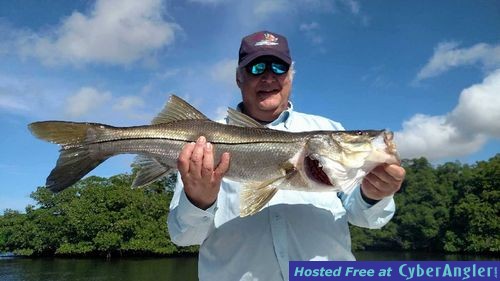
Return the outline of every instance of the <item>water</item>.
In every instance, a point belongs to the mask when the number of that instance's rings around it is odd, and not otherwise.
[[[0,258],[0,280],[5,281],[33,281],[37,280],[52,281],[118,281],[138,281],[181,280],[191,281],[197,280],[197,258],[167,258],[145,259],[118,259],[107,261],[104,259],[64,259],[60,258],[48,259],[8,258]]]
[[[106,281],[110,280],[123,281],[138,281],[178,280],[193,281],[197,280],[197,258],[143,258],[113,259],[109,261],[102,259],[64,259],[60,258],[48,259],[37,259],[0,257],[0,281],[33,281],[37,280],[52,281]],[[498,260],[499,258],[471,255],[450,255],[413,252],[364,251],[355,253],[358,260]]]

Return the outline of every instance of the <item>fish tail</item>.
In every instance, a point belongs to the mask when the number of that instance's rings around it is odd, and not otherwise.
[[[92,153],[89,149],[89,144],[96,140],[98,135],[109,126],[105,126],[100,124],[67,122],[57,121],[47,121],[45,122],[36,122],[29,125],[29,128],[34,135],[39,138],[50,142],[60,144],[61,148],[59,157],[56,166],[51,172],[46,181],[46,187],[53,192],[58,192],[70,186],[75,183],[92,170],[111,156],[100,153]]]
[[[77,146],[97,140],[98,136],[104,133],[105,130],[113,127],[101,124],[93,123],[65,122],[66,121],[45,121],[41,122],[35,122],[28,125],[29,128],[33,135],[40,139],[50,142],[59,144],[64,148],[73,146]]]

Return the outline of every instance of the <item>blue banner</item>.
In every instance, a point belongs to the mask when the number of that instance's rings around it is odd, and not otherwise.
[[[454,281],[471,280],[500,280],[498,279],[500,261],[290,261],[289,266],[289,280],[293,281],[312,280],[316,281],[325,280],[338,280],[353,281],[362,280],[366,281],[371,280],[399,280],[403,281],[440,280]]]

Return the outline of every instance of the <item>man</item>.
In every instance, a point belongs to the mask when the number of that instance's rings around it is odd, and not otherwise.
[[[392,196],[400,187],[405,175],[404,169],[397,165],[380,165],[366,176],[361,185],[352,194],[320,193],[279,190],[261,212],[248,217],[239,218],[239,200],[240,184],[223,178],[229,166],[231,155],[224,153],[219,163],[214,163],[213,147],[201,136],[196,143],[186,145],[179,155],[178,166],[180,177],[171,203],[168,225],[172,241],[179,245],[201,244],[199,256],[199,280],[288,280],[288,260],[354,260],[351,250],[348,222],[362,227],[380,228],[392,218],[395,208]],[[239,110],[272,129],[291,131],[330,130],[344,130],[340,124],[322,117],[295,112],[289,100],[294,71],[286,38],[276,33],[262,31],[244,37],[241,42],[236,80],[244,101],[238,106]]]

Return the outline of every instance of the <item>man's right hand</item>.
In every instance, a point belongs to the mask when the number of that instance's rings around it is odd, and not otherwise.
[[[177,162],[177,167],[181,175],[181,178],[184,185],[184,192],[191,203],[201,209],[206,210],[216,201],[222,178],[229,168],[230,155],[226,152],[222,154],[220,161],[214,170],[214,152],[212,144],[207,142],[204,136],[200,136],[195,143],[189,143],[185,145],[179,155]]]

